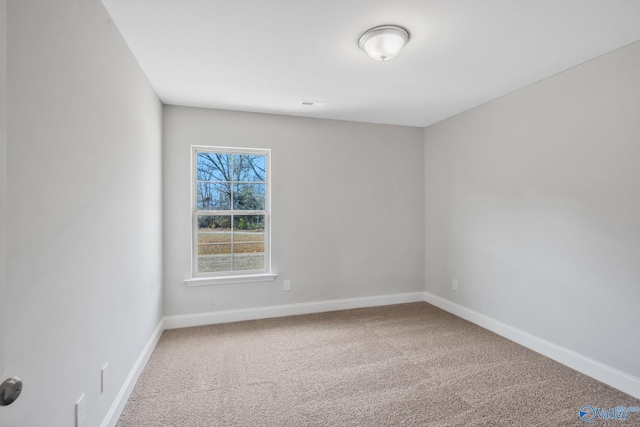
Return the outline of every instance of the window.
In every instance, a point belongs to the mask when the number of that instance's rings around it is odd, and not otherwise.
[[[270,226],[270,185],[269,181],[270,150],[211,147],[192,147],[193,184],[192,255],[192,274],[194,278],[203,277],[253,275],[270,272]]]

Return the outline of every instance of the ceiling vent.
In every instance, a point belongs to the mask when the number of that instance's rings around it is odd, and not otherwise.
[[[328,104],[328,102],[314,101],[307,100],[303,100],[302,102],[301,100],[301,105],[309,107],[326,107]]]

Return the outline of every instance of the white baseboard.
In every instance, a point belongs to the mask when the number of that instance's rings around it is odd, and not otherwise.
[[[413,302],[421,302],[425,300],[424,292],[407,293],[377,296],[321,301],[244,309],[192,314],[188,315],[166,316],[164,320],[164,329],[172,329],[223,323],[279,317],[324,312],[359,308],[380,306]]]
[[[139,377],[147,363],[161,336],[164,329],[164,320],[162,318],[134,365],[119,392],[105,418],[101,424],[101,427],[115,427],[124,408]]]
[[[540,338],[516,328],[508,325],[475,311],[425,291],[425,301],[446,311],[480,326],[571,368],[630,395],[640,399],[640,379],[573,351]]]

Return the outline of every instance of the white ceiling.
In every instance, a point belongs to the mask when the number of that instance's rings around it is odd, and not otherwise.
[[[631,43],[640,40],[640,0],[228,0],[102,0],[162,101],[169,104],[414,126],[426,126]],[[408,29],[412,37],[402,52],[390,62],[374,61],[358,48],[358,38],[370,27],[394,23]],[[302,100],[329,102],[326,107],[309,107],[301,105]]]

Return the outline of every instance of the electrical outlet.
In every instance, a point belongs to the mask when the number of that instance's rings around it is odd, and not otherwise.
[[[102,367],[101,372],[101,393],[102,393],[106,390],[107,384],[107,371],[108,363],[107,363]]]
[[[83,394],[76,403],[75,407],[76,423],[76,427],[85,427],[86,413],[86,403],[85,394]]]
[[[291,291],[291,281],[289,280],[285,280],[284,282],[284,286],[283,290],[286,291]]]
[[[456,291],[458,290],[458,283],[457,279],[453,279],[452,282],[452,289]]]

